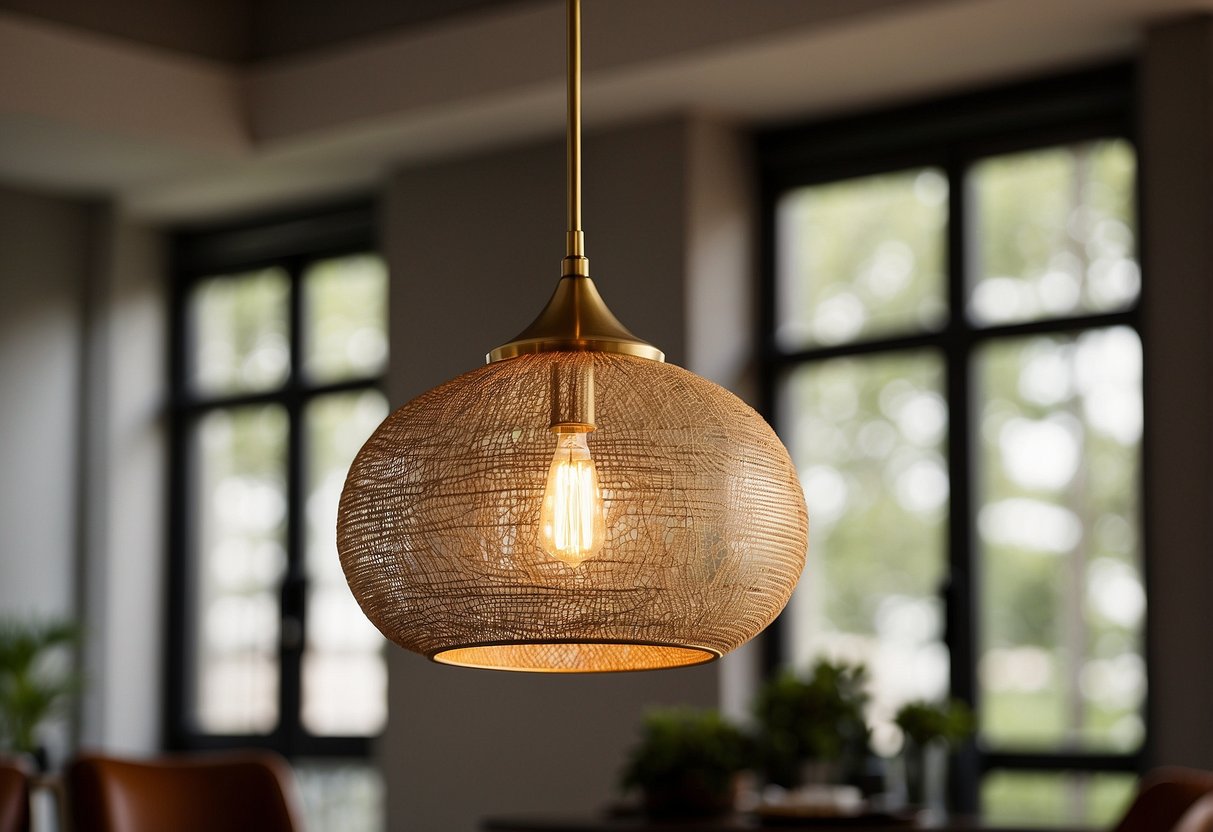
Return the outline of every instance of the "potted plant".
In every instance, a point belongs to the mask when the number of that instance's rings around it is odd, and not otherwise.
[[[45,721],[63,709],[80,686],[80,676],[70,668],[69,661],[63,654],[77,643],[79,635],[75,625],[62,621],[27,623],[8,620],[0,622],[0,748],[12,753],[31,756],[41,771],[47,768],[46,755],[38,734]]]
[[[957,699],[942,703],[934,703],[923,701],[910,702],[902,706],[895,716],[895,722],[902,731],[904,739],[900,756],[907,803],[932,813],[941,814],[946,811],[947,758],[949,750],[968,738],[974,730],[974,719],[971,711],[966,704]]]
[[[867,702],[867,672],[865,666],[831,662],[825,659],[817,661],[806,677],[788,672],[774,678],[763,687],[756,699],[755,714],[760,730],[757,753],[769,782],[786,787],[812,783],[840,783],[867,755],[869,732],[864,713]]]
[[[672,709],[649,712],[644,721],[642,741],[632,752],[623,775],[622,784],[625,788],[637,788],[642,792],[646,814],[655,817],[709,817],[728,813],[733,807],[736,775],[748,766],[750,755],[749,741],[742,731],[711,710]]]

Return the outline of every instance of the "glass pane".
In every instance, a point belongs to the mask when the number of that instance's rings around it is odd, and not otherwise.
[[[320,397],[309,405],[305,414],[308,463],[307,530],[308,622],[303,667],[302,723],[316,735],[373,735],[381,731],[386,721],[386,668],[382,654],[383,638],[362,613],[345,580],[336,551],[337,508],[347,471],[361,445],[388,414],[387,401],[379,391],[369,391]]]
[[[303,278],[304,303],[305,371],[311,380],[323,382],[377,375],[383,371],[387,357],[387,272],[383,260],[377,255],[365,254],[317,262],[309,267]]]
[[[1088,828],[1109,828],[1125,811],[1136,790],[1136,778],[1129,774],[1091,774],[1067,772],[1049,773],[998,772],[986,776],[983,781],[981,797],[984,821],[991,825],[1014,825],[1055,827],[1060,824],[1076,824]]]
[[[284,534],[286,516],[285,461],[288,421],[283,407],[259,406],[209,412],[198,421],[193,435],[194,472],[192,517],[197,529],[198,552],[193,583],[196,608],[194,717],[200,730],[212,733],[253,734],[270,732],[278,722],[278,689],[279,589],[286,562]]]
[[[872,672],[874,738],[878,750],[894,751],[898,739],[890,723],[896,708],[910,699],[942,697],[948,688],[949,659],[942,641],[942,611],[939,594],[946,568],[945,529],[949,490],[944,448],[948,412],[942,394],[943,366],[938,354],[914,352],[889,356],[837,359],[803,366],[788,377],[781,400],[781,423],[804,486],[811,516],[809,561],[804,577],[790,604],[789,658],[801,668],[819,654],[866,663]]]
[[[1131,144],[1117,139],[990,158],[974,166],[968,182],[974,196],[977,255],[968,312],[975,323],[994,324],[1121,309],[1133,304],[1140,292],[1140,272],[1136,261],[1135,186],[1135,156]]]
[[[1109,328],[1072,336],[1044,336],[997,342],[979,352],[976,368],[981,387],[979,532],[982,581],[980,603],[982,614],[979,673],[982,690],[981,732],[987,745],[1017,748],[1073,748],[1120,751],[1136,750],[1144,736],[1140,710],[1147,685],[1141,645],[1146,600],[1140,570],[1139,465],[1142,424],[1141,345],[1136,333],[1126,328]]]
[[[885,335],[937,329],[946,322],[945,247],[948,184],[940,170],[918,169],[797,189],[780,198],[777,208],[778,303],[777,340],[782,347],[791,349],[843,343]]]
[[[311,832],[382,832],[385,828],[384,787],[382,777],[374,766],[358,761],[336,761],[302,760],[293,762],[303,802],[307,829]]]
[[[193,340],[190,361],[191,387],[199,393],[224,394],[272,389],[284,383],[290,370],[289,325],[289,278],[282,269],[274,268],[246,274],[205,279],[196,284],[189,299],[188,312]]]

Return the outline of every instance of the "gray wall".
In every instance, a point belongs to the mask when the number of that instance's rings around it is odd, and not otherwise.
[[[82,351],[82,288],[85,281],[91,210],[84,205],[0,188],[0,615],[68,615],[74,608],[78,505],[78,431]]]
[[[1202,16],[1159,27],[1148,33],[1142,55],[1139,85],[1143,226],[1147,244],[1143,252],[1143,344],[1145,364],[1145,567],[1149,596],[1148,627],[1150,763],[1179,764],[1213,769],[1213,497],[1213,18]]]
[[[87,379],[84,391],[88,416],[82,436],[85,448],[84,552],[81,573],[84,583],[80,612],[90,631],[85,660],[90,683],[83,713],[81,742],[115,753],[146,754],[160,748],[161,643],[167,606],[164,601],[166,481],[166,315],[164,242],[160,233],[125,219],[112,209],[97,209],[96,244],[86,303]]]
[[[525,811],[588,812],[609,801],[626,750],[635,740],[639,717],[647,707],[664,703],[716,704],[720,665],[656,673],[579,677],[540,677],[440,667],[395,649],[390,654],[390,723],[378,755],[388,784],[390,829],[470,832],[484,815]],[[563,249],[563,147],[552,144],[397,173],[388,185],[384,217],[388,255],[393,276],[391,394],[395,405],[484,361],[484,352],[519,332],[538,311],[556,283]],[[597,284],[615,313],[636,333],[662,347],[671,360],[682,364],[686,355],[687,210],[690,131],[685,123],[670,121],[590,137],[586,147],[586,244]]]
[[[757,406],[758,370],[756,365],[757,263],[755,233],[758,205],[753,173],[756,168],[747,134],[736,126],[703,117],[688,123],[686,224],[686,274],[684,282],[687,338],[686,367],[734,392],[753,406]],[[725,657],[720,663],[720,708],[738,722],[749,719],[751,701],[761,675],[761,653],[757,639]]]
[[[124,220],[104,206],[0,188],[0,616],[27,619],[68,616],[80,622],[85,630],[84,663],[88,680],[77,727],[82,742],[116,751],[147,753],[158,748],[163,581],[164,450],[162,426],[165,379],[163,265],[159,234]],[[54,757],[67,751],[67,734],[60,728],[48,738]]]
[[[80,483],[83,447],[79,440],[84,351],[82,289],[87,279],[93,209],[82,204],[0,188],[0,617],[29,621],[75,616],[81,582],[77,575],[83,490]],[[70,746],[70,722],[57,720],[41,736],[53,759],[62,759]]]

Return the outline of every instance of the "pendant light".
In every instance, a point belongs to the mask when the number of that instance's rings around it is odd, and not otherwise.
[[[787,452],[761,416],[725,389],[669,363],[660,350],[634,336],[610,313],[590,278],[581,221],[580,0],[568,0],[568,252],[555,293],[537,319],[514,340],[489,352],[487,364],[423,394],[390,415],[364,445],[351,467],[340,503],[337,541],[341,562],[352,592],[371,621],[396,644],[442,663],[484,668],[548,672],[602,672],[690,666],[714,660],[760,633],[783,609],[803,569],[808,540],[804,496]]]

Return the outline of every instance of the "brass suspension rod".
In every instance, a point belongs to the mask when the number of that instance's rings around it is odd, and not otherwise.
[[[567,171],[568,226],[566,255],[562,261],[562,275],[552,296],[537,318],[512,340],[490,351],[486,358],[491,363],[527,354],[564,351],[606,353],[663,361],[665,356],[659,349],[638,338],[624,327],[608,309],[589,276],[589,261],[585,255],[581,207],[581,21],[579,0],[567,0],[567,68],[568,72]]]
[[[580,0],[567,0],[567,130],[566,137],[568,214],[566,244],[566,256],[563,262],[563,275],[589,276],[589,262],[585,255],[584,236],[582,224],[581,173],[581,18]]]

